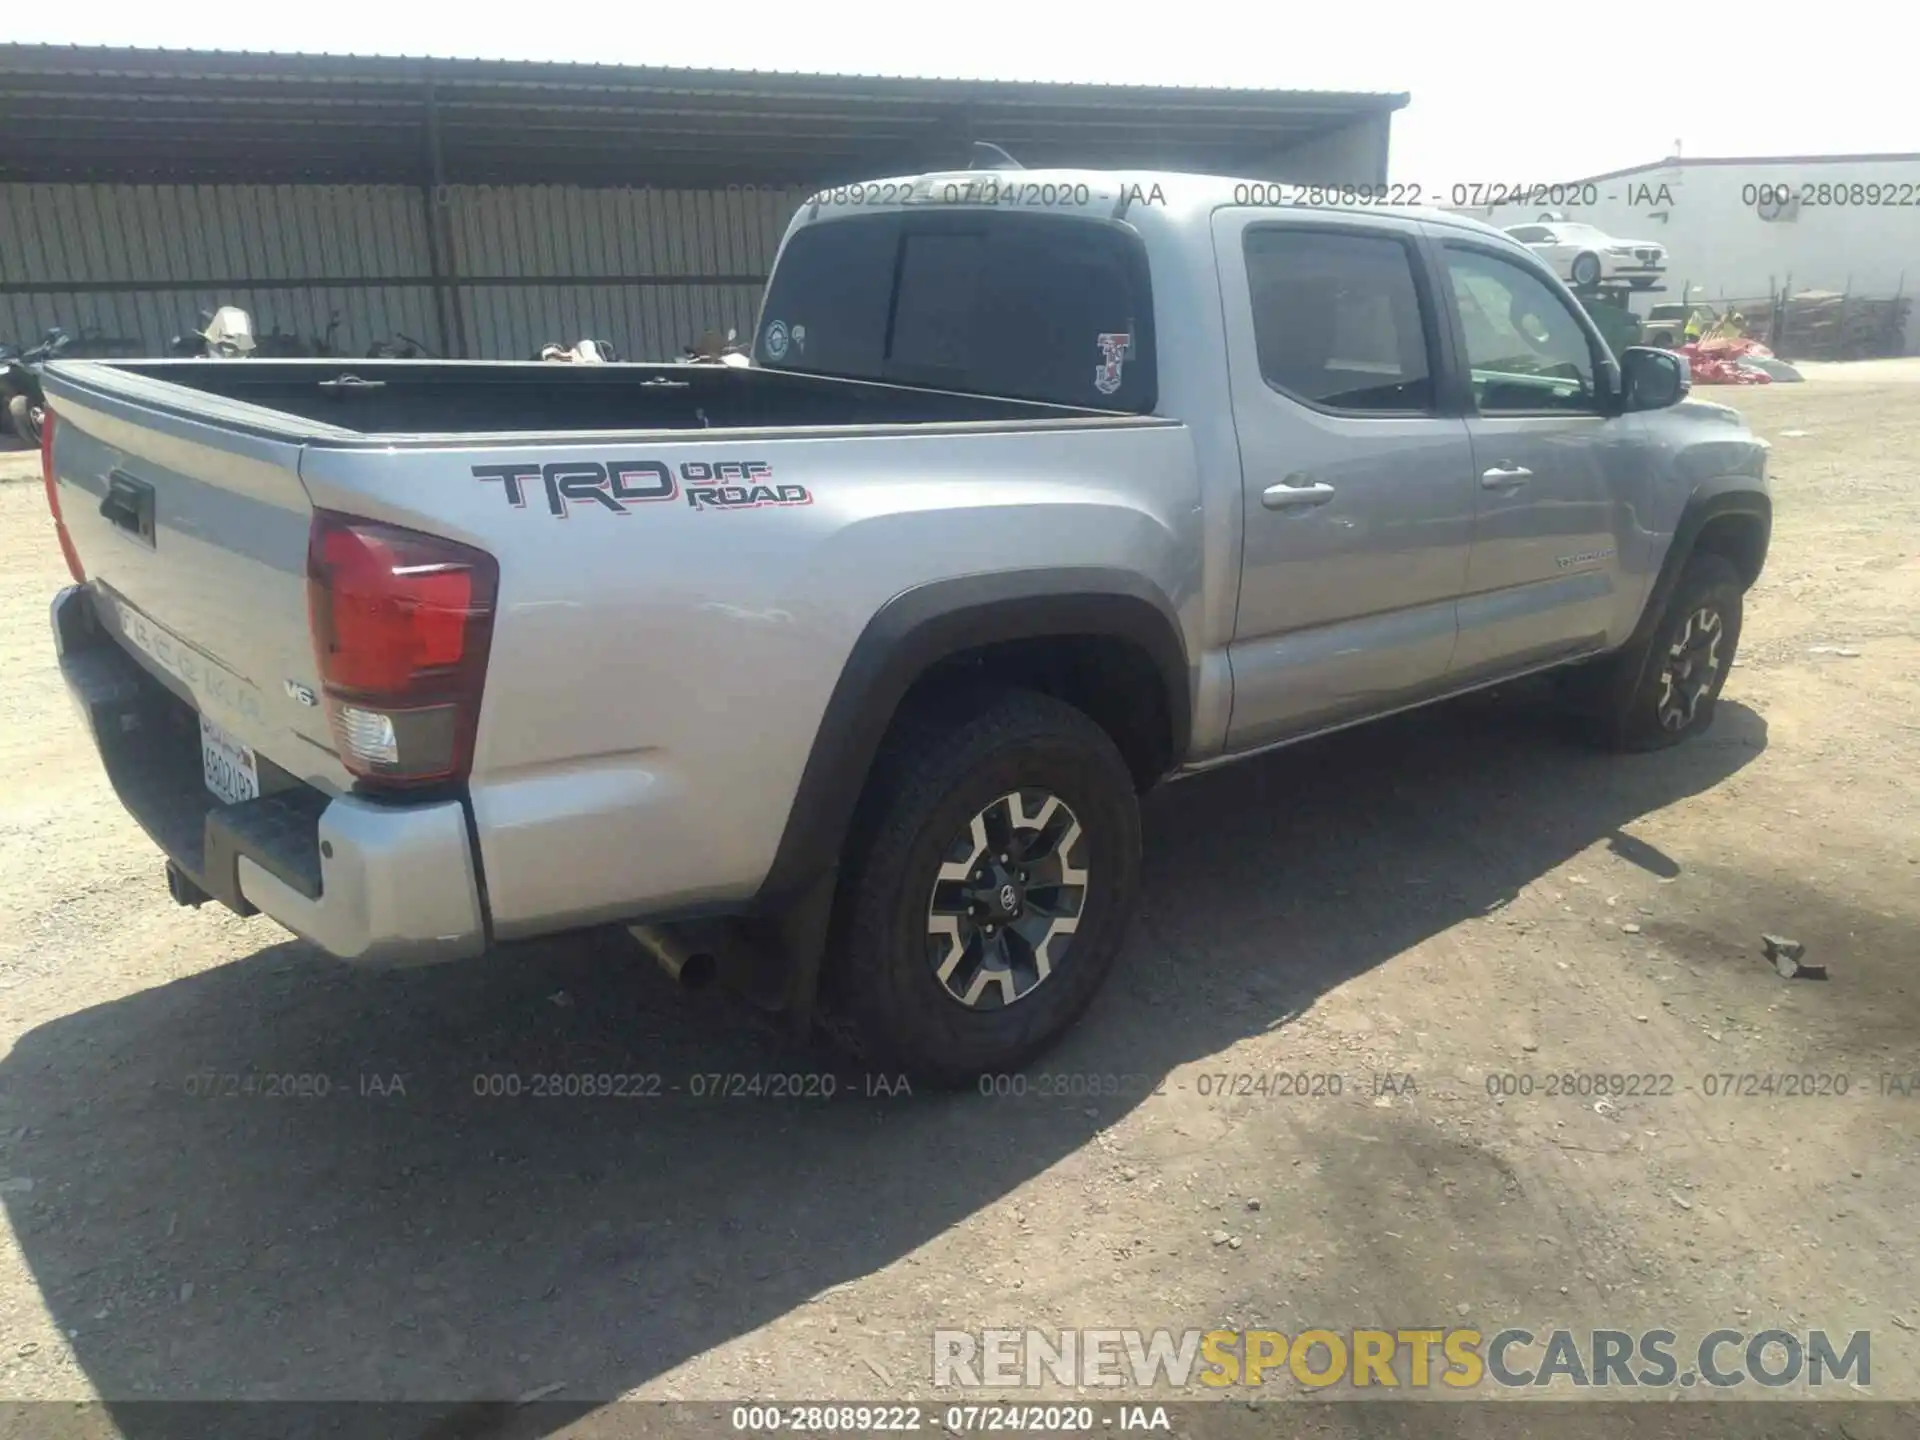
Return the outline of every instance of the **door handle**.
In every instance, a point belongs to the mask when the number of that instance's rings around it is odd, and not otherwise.
[[[1533,472],[1527,468],[1502,462],[1483,472],[1481,479],[1482,487],[1488,489],[1504,489],[1522,487],[1533,478]]]
[[[1323,482],[1299,485],[1284,481],[1265,488],[1262,494],[1262,503],[1268,510],[1285,511],[1316,507],[1330,501],[1335,495],[1335,488]],[[1289,477],[1289,480],[1303,477]]]

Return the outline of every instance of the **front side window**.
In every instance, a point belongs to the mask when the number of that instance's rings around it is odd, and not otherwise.
[[[1431,414],[1435,397],[1430,350],[1408,247],[1393,237],[1279,227],[1255,227],[1245,234],[1245,254],[1257,351],[1262,375],[1271,386],[1297,399],[1333,410],[1386,414]]]
[[[1571,308],[1534,273],[1520,264],[1477,250],[1448,245],[1444,260],[1471,372],[1473,397],[1481,413],[1595,412],[1598,408],[1595,356],[1588,335]]]

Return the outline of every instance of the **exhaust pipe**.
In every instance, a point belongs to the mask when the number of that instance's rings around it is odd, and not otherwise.
[[[165,871],[169,894],[176,904],[189,907],[197,907],[210,901],[213,897],[188,877],[177,864],[170,860],[166,862]]]
[[[676,983],[688,990],[701,990],[711,983],[717,973],[717,961],[713,953],[686,944],[665,928],[642,924],[627,927],[632,936]]]

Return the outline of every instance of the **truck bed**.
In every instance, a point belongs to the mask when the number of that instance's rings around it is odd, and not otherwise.
[[[1056,568],[1093,553],[1164,570],[1166,537],[1198,507],[1191,435],[1162,418],[769,370],[679,366],[233,360],[49,365],[53,492],[81,582],[63,600],[63,659],[124,801],[192,885],[238,908],[254,904],[335,954],[411,961],[470,953],[484,942],[669,911],[741,904],[767,874],[830,696],[865,624],[888,599],[925,581],[931,556],[951,572]],[[348,765],[329,713],[312,612],[313,546],[321,524],[379,526],[489,557],[498,575],[469,759],[401,800]],[[258,778],[216,789],[214,771]]]
[[[104,379],[122,393],[141,389],[161,400],[165,392],[138,384],[139,376],[356,434],[443,436],[512,433],[556,433],[974,423],[1104,416],[1106,411],[761,368],[647,364],[571,365],[558,363],[330,359],[326,360],[161,360],[63,365],[61,371],[82,383]]]

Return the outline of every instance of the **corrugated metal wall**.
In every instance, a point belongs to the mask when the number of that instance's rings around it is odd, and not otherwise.
[[[669,359],[711,327],[751,334],[760,288],[786,223],[804,196],[800,189],[661,190],[454,186],[433,193],[406,186],[176,186],[0,184],[0,338],[30,343],[52,324],[64,327],[94,353],[160,354],[170,337],[198,326],[198,312],[234,303],[251,311],[257,331],[330,338],[334,352],[358,355],[378,341],[405,334],[436,351],[486,358],[525,358],[546,342],[591,336],[611,341],[626,359]],[[445,224],[446,246],[437,268],[429,215]]]
[[[761,288],[785,226],[805,196],[801,190],[731,189],[721,191],[454,186],[446,193],[454,271],[460,278],[460,309],[472,354],[502,357],[531,355],[547,340],[585,336],[610,339],[627,358],[669,359],[708,328],[736,328],[744,338],[752,333]]]

